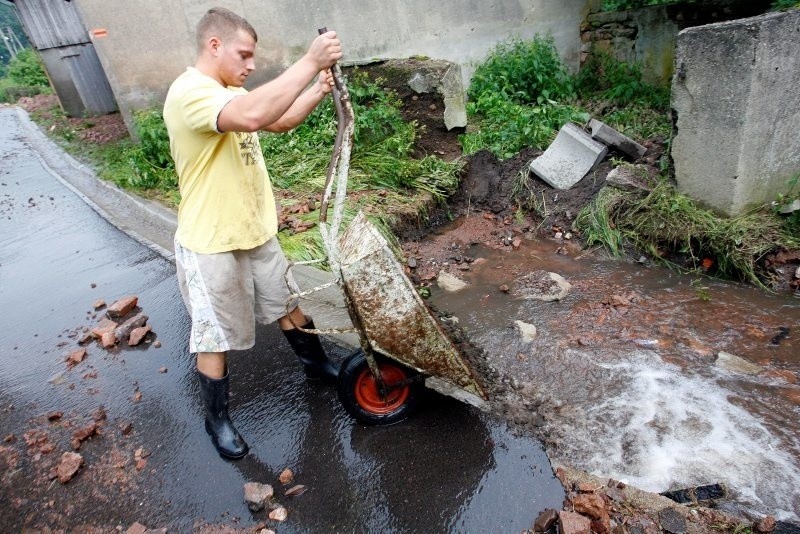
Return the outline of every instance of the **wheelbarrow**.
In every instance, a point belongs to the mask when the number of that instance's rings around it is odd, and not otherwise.
[[[360,422],[373,425],[391,424],[406,418],[418,405],[426,386],[479,407],[488,396],[471,366],[420,297],[385,238],[363,212],[359,212],[343,232],[339,232],[342,222],[354,128],[353,107],[338,64],[332,68],[334,83],[332,93],[338,121],[337,134],[321,204],[319,228],[334,282],[291,296],[290,301],[335,284],[340,287],[353,328],[303,330],[315,334],[354,332],[358,333],[360,348],[343,361],[337,382],[338,397],[346,411]],[[332,222],[327,220],[329,202],[336,181]]]

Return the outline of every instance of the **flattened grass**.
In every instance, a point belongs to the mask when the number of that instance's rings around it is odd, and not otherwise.
[[[791,249],[800,247],[800,236],[791,232],[783,220],[769,209],[764,208],[733,218],[722,217],[698,205],[688,197],[678,192],[672,184],[663,179],[650,193],[628,192],[606,186],[579,215],[575,222],[576,229],[581,231],[588,244],[601,244],[614,256],[623,255],[625,246],[649,253],[655,260],[678,268],[699,269],[705,260],[714,262],[717,276],[748,282],[766,288],[758,274],[758,262],[767,253],[783,248]],[[668,260],[668,254],[676,252],[689,257],[689,265],[678,266]]]

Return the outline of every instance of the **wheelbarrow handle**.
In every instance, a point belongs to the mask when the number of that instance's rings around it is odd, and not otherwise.
[[[328,207],[333,185],[334,176],[338,168],[340,176],[337,193],[331,239],[335,239],[338,233],[338,227],[341,221],[341,214],[346,190],[347,172],[349,168],[349,158],[352,147],[354,128],[354,119],[352,107],[347,89],[343,81],[343,76],[338,62],[331,67],[334,84],[332,95],[337,117],[337,133],[332,156],[327,171],[325,187],[320,209],[320,224],[326,224]],[[317,29],[320,36],[328,32],[327,27]],[[344,160],[340,160],[344,149]]]

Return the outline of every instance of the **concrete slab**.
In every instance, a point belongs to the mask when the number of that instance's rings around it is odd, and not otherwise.
[[[635,161],[642,157],[645,153],[647,149],[643,146],[602,122],[595,119],[591,119],[588,127],[590,128],[592,138],[601,142],[625,154]]]
[[[562,127],[554,141],[540,157],[534,159],[530,164],[530,170],[551,186],[560,190],[567,190],[579,181],[607,155],[608,147],[594,139],[582,129],[573,123],[567,123]]]

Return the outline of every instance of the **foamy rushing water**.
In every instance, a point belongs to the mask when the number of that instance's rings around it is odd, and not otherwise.
[[[597,364],[617,376],[624,389],[615,392],[606,390],[604,397],[585,407],[586,417],[570,422],[574,442],[560,452],[570,452],[563,460],[591,472],[624,481],[646,490],[657,492],[705,484],[722,483],[732,490],[734,499],[748,508],[775,515],[779,519],[797,520],[800,507],[800,466],[797,461],[800,444],[794,434],[778,437],[762,421],[740,405],[748,402],[718,383],[725,377],[723,372],[708,377],[683,374],[680,368],[663,362],[653,353],[637,352],[624,361]]]

